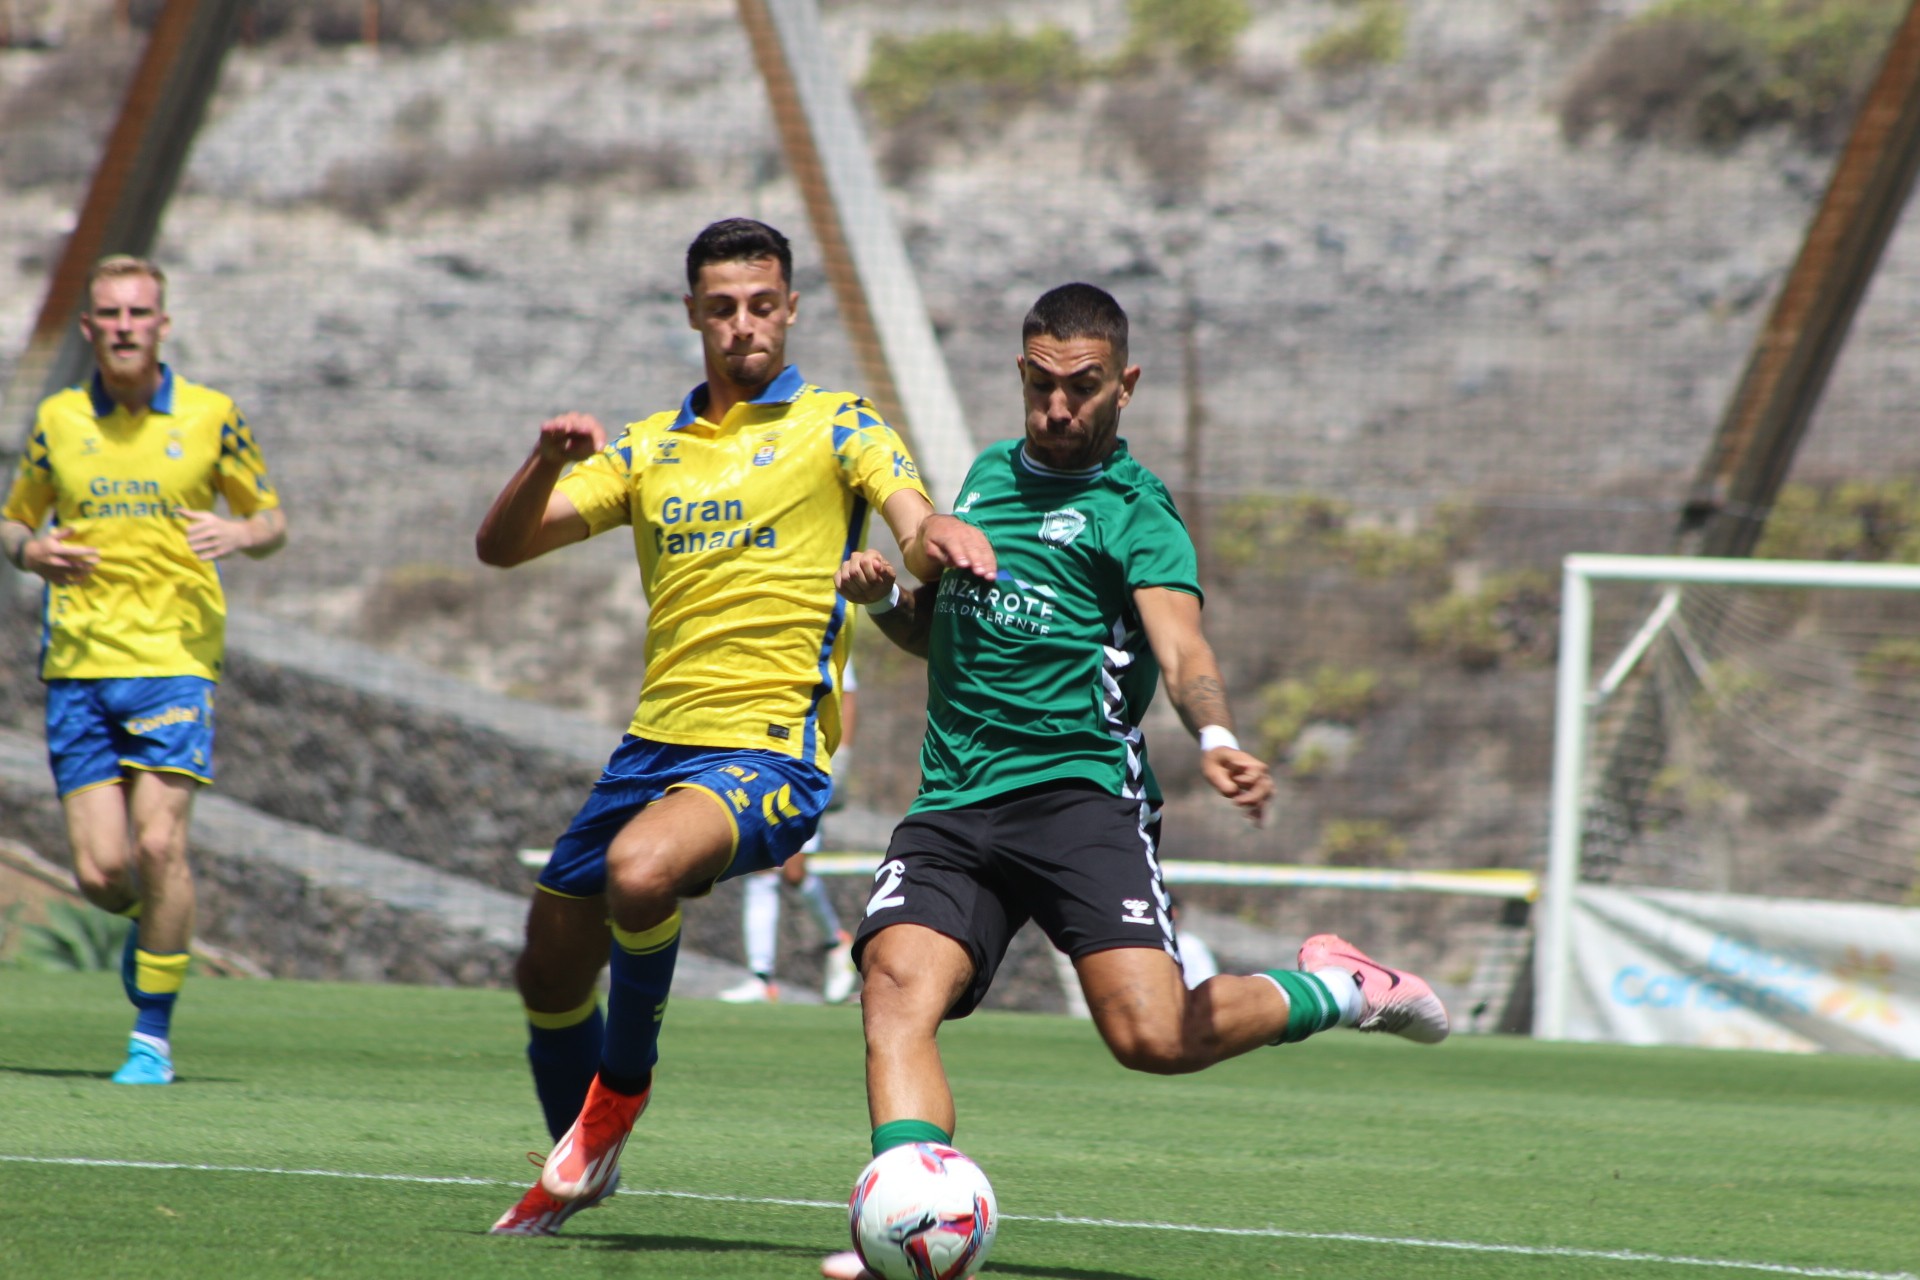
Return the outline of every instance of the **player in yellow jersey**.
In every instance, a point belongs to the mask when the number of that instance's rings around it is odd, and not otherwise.
[[[530,1025],[529,1063],[555,1145],[535,1186],[492,1227],[497,1234],[550,1235],[576,1210],[606,1199],[617,1185],[619,1154],[647,1101],[680,935],[680,901],[707,893],[718,880],[780,865],[810,837],[829,794],[829,759],[840,735],[841,674],[850,648],[849,615],[832,582],[839,564],[864,544],[870,511],[884,517],[912,573],[930,579],[946,567],[991,576],[994,561],[983,536],[960,520],[935,514],[901,441],[864,398],[811,386],[784,360],[786,333],[798,314],[788,242],[776,229],[746,218],[707,226],[687,249],[687,321],[702,337],[706,381],[674,408],[631,424],[611,445],[597,420],[567,413],[542,423],[536,447],[491,505],[475,540],[481,561],[506,568],[622,525],[630,526],[650,608],[640,700],[627,734],[539,878],[516,977]],[[610,951],[611,986],[604,1020],[593,988]]]
[[[183,379],[159,359],[168,330],[164,273],[150,260],[116,255],[97,262],[88,277],[81,329],[93,348],[96,368],[89,382],[45,399],[0,519],[0,545],[13,565],[46,581],[42,663],[49,755],[62,803],[79,887],[97,906],[135,919],[123,963],[123,981],[137,1012],[127,1060],[113,1078],[120,1084],[166,1084],[173,1079],[170,1019],[187,968],[196,902],[185,847],[195,791],[212,780],[213,692],[222,664],[226,607],[215,562],[237,552],[261,558],[283,546],[287,525],[253,436],[229,397]],[[232,518],[213,512],[215,497],[224,497]]]

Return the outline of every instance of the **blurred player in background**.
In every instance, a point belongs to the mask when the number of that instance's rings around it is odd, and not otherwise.
[[[876,614],[889,639],[929,658],[929,700],[920,792],[888,847],[854,945],[862,974],[872,1154],[915,1142],[951,1143],[957,1113],[935,1039],[942,1020],[967,1016],[984,998],[1014,934],[1031,918],[1072,961],[1098,1032],[1123,1067],[1160,1074],[1193,1072],[1267,1044],[1291,1043],[1337,1026],[1392,1032],[1429,1044],[1447,1035],[1446,1011],[1422,979],[1379,965],[1331,934],[1308,939],[1296,970],[1211,978],[1188,991],[1158,861],[1160,799],[1140,727],[1160,676],[1185,726],[1198,738],[1205,782],[1257,823],[1273,792],[1267,764],[1238,746],[1216,657],[1201,631],[1195,550],[1164,486],[1131,456],[1116,429],[1141,371],[1128,363],[1128,318],[1110,294],[1075,283],[1043,294],[1023,321],[1024,437],[987,448],[969,472],[956,511],[989,537],[999,575],[992,584],[953,574],[904,595],[883,556],[859,552],[835,576],[842,594]],[[836,1280],[863,1280],[857,1254],[831,1255],[821,1271]]]
[[[230,398],[181,377],[159,358],[169,330],[163,270],[147,259],[114,255],[97,262],[88,275],[81,331],[92,346],[95,368],[89,381],[43,400],[29,442],[0,518],[0,543],[12,564],[46,582],[41,675],[47,686],[46,725],[49,752],[80,889],[98,907],[133,919],[122,964],[123,984],[137,1012],[126,1061],[112,1078],[121,1084],[168,1084],[174,1076],[170,1017],[188,968],[196,905],[186,844],[195,792],[213,779],[213,702],[224,650],[225,604],[216,562],[238,552],[258,559],[283,546],[288,527],[259,450]],[[214,512],[215,497],[224,498],[232,517]]]
[[[540,876],[516,977],[530,1024],[529,1059],[550,1130],[558,1140],[536,1185],[492,1227],[499,1234],[551,1235],[571,1213],[613,1194],[621,1151],[650,1094],[659,1031],[678,953],[682,899],[706,894],[718,880],[782,865],[813,833],[829,793],[829,759],[840,737],[841,674],[849,645],[846,604],[833,589],[834,568],[864,544],[869,511],[880,511],[913,573],[934,576],[945,566],[992,573],[991,555],[977,529],[934,513],[903,444],[865,399],[812,386],[785,359],[786,332],[797,316],[790,247],[779,231],[750,219],[730,219],[705,228],[687,250],[687,323],[702,336],[706,380],[674,408],[633,423],[611,444],[592,417],[567,413],[543,423],[532,452],[497,497],[475,537],[480,560],[504,568],[624,525],[631,527],[649,611],[642,692],[630,729]],[[608,955],[609,921],[613,935],[609,1004],[603,1019],[593,988]]]
[[[748,875],[743,884],[742,927],[749,978],[719,994],[720,1000],[731,1003],[766,1003],[779,999],[779,988],[774,978],[781,907],[780,892],[782,884],[795,889],[821,928],[823,957],[822,999],[834,1005],[848,1000],[858,982],[852,959],[852,937],[842,924],[822,878],[808,869],[806,856],[819,851],[822,837],[817,833],[777,870]],[[833,793],[826,810],[840,807],[857,726],[858,684],[851,656],[842,673],[841,708],[842,736],[834,757]]]

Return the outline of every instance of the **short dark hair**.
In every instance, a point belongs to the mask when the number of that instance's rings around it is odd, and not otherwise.
[[[704,228],[688,247],[686,258],[686,272],[689,292],[696,288],[699,271],[706,265],[717,262],[752,261],[770,257],[778,260],[783,284],[790,285],[792,280],[792,253],[787,237],[771,226],[750,218],[730,218],[715,222]]]
[[[1035,302],[1023,321],[1022,343],[1042,333],[1055,339],[1094,338],[1106,340],[1118,365],[1125,366],[1128,354],[1128,318],[1120,304],[1104,290],[1087,283],[1069,283],[1049,290]]]

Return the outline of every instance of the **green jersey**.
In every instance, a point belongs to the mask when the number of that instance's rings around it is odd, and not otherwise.
[[[1065,474],[1040,466],[1016,439],[989,447],[969,470],[955,514],[987,533],[999,568],[994,583],[951,571],[940,578],[930,636],[928,724],[921,757],[922,785],[911,812],[958,808],[1039,783],[1083,779],[1116,796],[1158,800],[1139,726],[1155,690],[1159,674],[1132,598],[1139,588],[1172,588],[1200,596],[1192,542],[1163,483],[1132,458],[1123,440],[1102,467]]]

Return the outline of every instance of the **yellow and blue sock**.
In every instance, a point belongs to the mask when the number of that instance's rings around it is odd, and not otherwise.
[[[558,1142],[583,1108],[588,1089],[600,1062],[605,1023],[597,996],[590,996],[582,1006],[562,1014],[548,1014],[526,1009],[529,1035],[527,1054],[540,1104],[552,1137]]]
[[[874,1158],[894,1148],[922,1142],[951,1146],[951,1134],[930,1122],[918,1120],[897,1120],[884,1123],[874,1128],[871,1135],[871,1148]]]
[[[136,948],[134,988],[131,997],[137,1011],[134,1033],[164,1046],[170,1041],[170,1019],[179,992],[184,983],[190,960],[188,952],[156,953]]]
[[[633,933],[614,925],[606,1024],[599,1075],[604,1086],[622,1094],[637,1094],[647,1089],[658,1054],[658,1037],[667,1004],[681,936],[682,914],[677,908],[667,920],[649,929]]]

